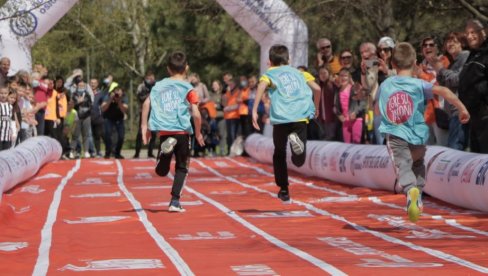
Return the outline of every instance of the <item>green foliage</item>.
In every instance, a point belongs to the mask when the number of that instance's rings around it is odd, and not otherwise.
[[[246,75],[259,73],[260,47],[220,6],[215,0],[184,0],[172,1],[150,0],[80,0],[59,23],[33,47],[33,61],[47,66],[52,74],[68,75],[73,68],[82,68],[87,76],[101,78],[108,73],[112,73],[117,81],[129,91],[131,79],[136,84],[140,82],[146,70],[151,69],[159,79],[167,76],[165,60],[169,52],[176,50],[182,50],[187,53],[190,65],[190,70],[198,73],[203,81],[208,84],[215,79],[220,79],[223,73],[228,71],[237,76],[242,74]],[[309,33],[309,64],[313,65],[316,53],[315,42],[319,37],[327,37],[332,40],[335,53],[348,48],[357,52],[359,44],[365,41],[377,42],[381,36],[389,35],[400,41],[408,41],[416,45],[425,34],[436,34],[440,36],[449,31],[461,30],[466,19],[473,16],[462,3],[477,3],[473,8],[481,14],[472,13],[483,18],[487,8],[476,1],[438,0],[434,1],[426,0],[322,0],[318,1],[284,0],[307,24]]]

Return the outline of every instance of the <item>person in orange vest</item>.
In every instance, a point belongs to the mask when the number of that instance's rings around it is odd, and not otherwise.
[[[237,136],[239,125],[240,119],[238,98],[240,93],[240,90],[233,79],[228,81],[228,88],[227,92],[223,95],[224,117],[226,123],[227,135],[227,153],[230,153],[230,148]]]
[[[250,88],[248,82],[248,80],[246,76],[243,75],[239,77],[240,80],[239,85],[240,89],[238,99],[239,106],[240,126],[240,132],[244,139],[250,134],[250,126],[248,118],[249,112],[248,104],[249,98]]]
[[[49,92],[47,95],[47,104],[44,117],[45,122],[44,135],[49,136],[53,138],[57,138],[58,127],[60,123],[57,99],[58,97],[58,91],[54,90],[54,86],[53,81],[46,77],[43,79],[48,86]]]
[[[68,103],[69,99],[68,90],[64,86],[64,78],[61,76],[56,76],[54,85],[54,89],[57,94],[56,98],[57,100],[56,105],[59,122],[58,121],[55,133],[55,137],[62,145],[65,141],[63,137],[63,130],[64,120],[66,116],[68,107]]]

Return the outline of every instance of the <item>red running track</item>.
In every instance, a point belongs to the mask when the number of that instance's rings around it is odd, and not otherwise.
[[[283,204],[275,196],[277,188],[274,184],[271,165],[257,163],[247,158],[210,158],[206,159],[192,159],[189,177],[181,201],[187,213],[168,213],[167,208],[172,180],[171,176],[162,178],[154,174],[154,160],[109,160],[97,159],[54,162],[43,167],[34,178],[4,194],[0,209],[0,270],[2,275],[148,275],[411,275],[479,275],[488,273],[488,214],[461,209],[430,198],[425,199],[423,215],[417,224],[409,223],[404,210],[405,196],[364,188],[348,186],[290,173],[292,204]]]

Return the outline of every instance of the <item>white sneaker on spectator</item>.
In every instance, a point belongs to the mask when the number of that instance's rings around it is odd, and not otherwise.
[[[89,152],[85,152],[84,154],[84,158],[91,158],[91,156]]]

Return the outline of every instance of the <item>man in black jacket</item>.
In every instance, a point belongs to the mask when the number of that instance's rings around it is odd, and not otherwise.
[[[151,92],[151,90],[155,83],[155,75],[151,71],[147,71],[143,82],[139,85],[137,89],[136,94],[139,104],[140,109],[139,112],[139,117],[138,132],[136,137],[135,154],[133,158],[139,158],[140,151],[142,147],[142,135],[141,128],[141,117],[142,105]],[[151,138],[148,145],[148,149],[147,158],[155,158],[153,152],[155,141],[157,136],[155,132],[151,133]]]
[[[471,52],[459,76],[459,97],[466,107],[471,115],[470,128],[469,134],[470,148],[472,152],[481,153],[488,153],[488,60],[488,39],[484,27],[480,21],[476,20],[469,20],[466,25],[465,32],[469,47]]]
[[[125,115],[128,109],[127,99],[121,87],[115,87],[112,92],[105,96],[105,98],[101,106],[101,109],[103,113],[104,121],[104,125],[105,145],[106,145],[104,158],[109,158],[113,152],[115,159],[125,159],[121,154],[121,150],[123,145],[125,133],[124,120]],[[117,140],[116,145],[114,150],[112,147],[112,132],[114,128],[117,135]]]

